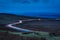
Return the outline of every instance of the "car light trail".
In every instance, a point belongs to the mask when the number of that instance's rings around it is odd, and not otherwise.
[[[11,23],[13,24],[8,24],[7,27],[17,30],[25,32],[35,32],[32,30],[30,30],[17,27],[16,27],[12,25],[21,24],[24,22],[22,21],[28,21],[37,20],[41,20],[39,19],[30,19],[28,20],[19,20],[19,22]]]

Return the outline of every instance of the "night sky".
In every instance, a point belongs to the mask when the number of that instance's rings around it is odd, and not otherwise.
[[[60,0],[0,0],[0,13],[9,13],[19,15],[31,16],[35,17],[39,17],[52,18],[60,18]]]

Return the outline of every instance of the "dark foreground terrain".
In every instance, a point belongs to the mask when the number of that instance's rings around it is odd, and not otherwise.
[[[22,36],[11,34],[10,34],[7,32],[0,32],[0,40],[41,40],[41,38],[35,37],[30,37]]]
[[[33,37],[32,37],[32,35],[31,35],[32,33],[31,34],[30,33],[22,33],[24,35],[24,34],[27,34],[24,36],[21,35],[21,32],[20,33],[17,33],[18,31],[17,30],[14,30],[10,28],[7,28],[6,26],[7,24],[10,24],[15,22],[18,22],[19,20],[27,20],[27,19],[40,19],[36,17],[36,18],[32,17],[23,16],[21,15],[21,16],[18,16],[13,14],[5,14],[4,12],[3,14],[0,14],[0,30],[3,30],[7,32],[2,32],[0,31],[0,40],[60,40],[60,36],[59,35],[60,35],[60,20],[56,20],[56,19],[49,19],[49,18],[40,18],[41,20],[40,21],[37,21],[37,20],[34,21],[25,21],[22,24],[17,24],[12,26],[20,27],[20,28],[29,29],[29,30],[33,30],[33,31],[39,31],[39,33],[35,33],[33,34],[34,35],[34,34],[38,34]],[[19,34],[19,35],[15,35],[15,34],[13,34],[15,31],[17,34]],[[9,33],[9,31],[13,32],[12,34]],[[41,31],[43,31],[43,33],[40,34]],[[47,33],[44,33],[44,32],[48,32],[48,34]],[[45,34],[45,36],[42,36],[42,34],[44,35]],[[55,37],[55,36],[59,36],[59,37]],[[29,34],[29,37],[27,37],[28,35]],[[48,37],[48,39],[46,39]],[[52,37],[52,36],[54,36]],[[47,35],[46,34],[47,34]],[[20,35],[21,35],[21,36]],[[38,35],[38,36],[37,35]],[[37,37],[36,37],[37,36]],[[42,36],[42,37],[41,36]],[[56,39],[57,38],[57,39]]]
[[[38,21],[34,20],[36,21],[26,21],[22,23],[24,24],[19,24],[13,26],[15,26],[26,29],[28,29],[36,31],[41,31],[54,32],[60,32],[60,20],[53,19],[45,18],[39,18],[42,20]],[[19,16],[12,14],[7,14],[1,13],[0,16],[0,29],[4,29],[9,30],[7,29],[13,30],[9,28],[6,28],[6,25],[9,24],[16,22],[19,22],[17,21],[21,20],[34,19],[39,19],[36,17],[37,18],[32,17],[22,16],[23,15]],[[16,31],[15,29],[14,31]]]

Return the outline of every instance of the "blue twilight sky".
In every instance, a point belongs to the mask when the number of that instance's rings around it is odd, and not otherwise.
[[[38,17],[42,17],[55,18],[60,18],[60,0],[0,0],[0,13],[8,13],[20,15],[33,16]]]

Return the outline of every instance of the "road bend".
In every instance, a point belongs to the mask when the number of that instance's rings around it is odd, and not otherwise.
[[[20,24],[23,24],[24,21],[28,22],[27,21],[39,20],[41,19],[29,19],[27,20],[19,20],[19,22],[12,23],[7,25],[7,27],[20,31],[25,32],[35,32],[33,30],[25,29],[18,27],[12,25]]]

